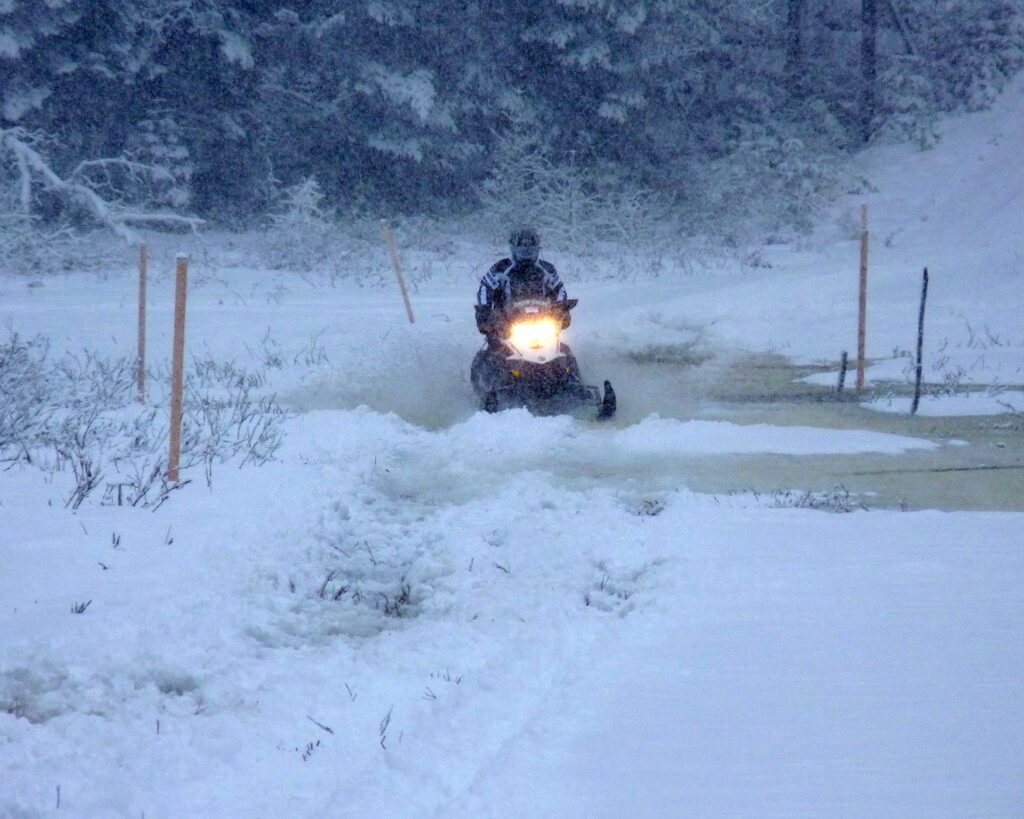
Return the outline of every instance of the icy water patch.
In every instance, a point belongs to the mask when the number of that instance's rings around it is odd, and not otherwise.
[[[713,355],[696,343],[672,351],[652,350],[649,355],[597,355],[602,372],[609,372],[619,394],[619,413],[613,424],[624,429],[653,414],[679,420],[724,420],[745,426],[761,424],[773,428],[810,427],[825,434],[856,430],[926,439],[939,445],[905,452],[780,454],[767,452],[709,455],[675,459],[660,472],[649,463],[637,463],[631,478],[664,490],[677,480],[693,491],[723,494],[749,491],[763,497],[794,489],[813,493],[848,492],[869,508],[1024,510],[1024,418],[1006,409],[1002,415],[928,417],[881,413],[859,405],[861,400],[849,386],[840,399],[834,387],[807,382],[807,377],[827,368],[796,365],[781,355],[716,350]],[[906,386],[883,385],[886,396]]]
[[[723,352],[701,360],[656,356],[640,359],[625,356],[608,362],[620,391],[620,412],[616,425],[631,425],[654,411],[665,418],[728,420],[740,425],[762,424],[780,428],[803,426],[828,431],[860,430],[926,439],[942,445],[929,449],[917,449],[900,454],[886,453],[785,455],[768,453],[702,456],[676,462],[666,474],[646,476],[661,485],[678,477],[693,491],[721,494],[747,490],[762,495],[792,489],[828,493],[840,487],[871,507],[916,509],[920,508],[1024,511],[1024,419],[1018,414],[930,417],[881,413],[861,406],[854,390],[847,389],[841,400],[833,387],[804,382],[805,377],[823,368],[796,365],[778,354],[745,355]],[[892,385],[884,386],[887,395],[897,389]]]
[[[742,361],[725,372],[711,394],[714,417],[727,418],[738,423],[760,423],[783,426],[802,424],[829,430],[869,430],[890,434],[924,438],[943,444],[931,450],[912,450],[897,456],[880,453],[836,457],[815,455],[805,458],[730,458],[728,464],[694,463],[692,472],[701,491],[723,492],[743,487],[762,492],[784,487],[823,490],[840,486],[862,498],[868,506],[913,509],[1024,510],[1024,421],[1019,414],[929,417],[876,412],[861,405],[855,391],[847,390],[841,401],[834,389],[801,382],[802,377],[821,368],[795,366],[781,357],[764,356]]]
[[[533,465],[527,456],[513,468],[549,472],[577,489],[603,484],[666,491],[681,487],[716,494],[750,491],[762,495],[783,491],[832,492],[841,486],[868,507],[1024,510],[1024,440],[1020,415],[937,417],[912,417],[866,410],[851,388],[840,401],[834,388],[809,382],[807,377],[825,368],[795,365],[783,356],[711,349],[696,336],[691,342],[619,351],[597,346],[577,350],[586,379],[596,382],[609,378],[619,395],[619,412],[611,424],[552,419],[505,430],[479,430],[479,435],[513,435],[504,444],[515,449],[518,436],[540,434],[548,422],[568,424],[566,436],[593,429],[596,452],[589,456],[552,440],[552,453]],[[298,410],[349,409],[362,405],[379,412],[392,413],[421,429],[442,433],[475,420],[478,413],[467,376],[470,352],[455,344],[439,351],[410,334],[396,332],[377,354],[369,354],[359,372],[339,373],[288,398]],[[788,452],[741,442],[736,453],[696,448],[692,453],[652,451],[612,454],[600,450],[615,443],[600,437],[600,430],[625,432],[653,416],[679,421],[727,421],[753,435],[789,438]],[[851,453],[841,433],[855,431],[927,440],[936,445],[898,454],[881,445],[878,452]],[[439,499],[465,500],[471,481],[458,474],[458,480],[436,482],[430,493]],[[431,474],[439,477],[466,466],[446,447],[429,456]],[[793,450],[792,427],[814,429],[825,442]],[[397,490],[408,473],[403,470],[390,479]],[[491,472],[483,469],[475,479],[489,485]],[[637,434],[649,437],[650,427]]]

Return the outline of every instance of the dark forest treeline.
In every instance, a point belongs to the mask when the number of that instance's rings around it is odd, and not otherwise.
[[[283,3],[235,0],[8,0],[0,4],[0,132],[35,150],[63,180],[73,176],[116,199],[145,168],[148,205],[190,211],[222,222],[267,213],[284,188],[312,176],[338,210],[376,208],[435,214],[474,206],[479,192],[517,145],[541,153],[555,164],[576,163],[594,178],[654,190],[692,208],[727,197],[747,178],[780,173],[786,183],[814,185],[813,163],[880,137],[912,138],[927,145],[935,113],[985,105],[1023,61],[1022,0],[550,0],[297,0]],[[26,192],[24,155],[3,153],[3,211],[49,208],[45,180]],[[86,165],[82,162],[113,156],[139,164]]]

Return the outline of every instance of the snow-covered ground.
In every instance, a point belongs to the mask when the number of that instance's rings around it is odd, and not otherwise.
[[[187,342],[192,355],[249,369],[292,410],[276,460],[261,467],[214,464],[209,488],[198,466],[159,509],[126,508],[99,489],[76,510],[65,509],[73,475],[22,463],[0,473],[0,817],[399,816],[1019,816],[1024,809],[1024,537],[1021,417],[1010,409],[1024,382],[1024,169],[1024,83],[1016,82],[994,110],[950,122],[938,149],[876,148],[861,161],[871,193],[844,198],[810,239],[673,277],[620,276],[610,264],[568,282],[580,305],[568,334],[587,375],[616,382],[622,409],[614,425],[476,411],[465,373],[477,342],[470,305],[478,273],[499,248],[459,239],[439,252],[403,246],[418,322],[409,326],[393,286],[357,287],[387,268],[385,255],[358,261],[369,275],[334,280],[251,269],[225,239],[180,240],[193,257]],[[868,348],[878,401],[905,400],[923,266],[932,273],[925,352],[931,393],[963,396],[970,387],[1004,397],[1003,414],[938,427],[933,417],[892,419],[850,403],[816,403],[816,416],[776,398],[780,389],[811,400],[804,365],[817,365],[831,385],[840,351],[855,349],[858,248],[850,217],[862,200],[870,203],[873,235]],[[109,358],[134,352],[135,284],[127,250],[123,269],[42,279],[0,279],[0,326],[25,338],[48,337],[51,359],[89,349]],[[822,460],[874,468],[881,461],[893,475],[913,458],[997,468],[990,511],[960,511],[955,489],[931,510],[898,506],[824,482]],[[167,366],[174,245],[154,241],[149,361]],[[727,489],[710,491],[700,481],[711,463]],[[554,263],[575,267],[551,247]]]

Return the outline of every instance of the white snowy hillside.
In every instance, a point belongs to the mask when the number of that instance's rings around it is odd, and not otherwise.
[[[1024,333],[1018,312],[1024,257],[1024,165],[1024,133],[1019,126],[1024,113],[1024,82],[1018,77],[992,109],[940,122],[941,142],[925,152],[911,145],[878,146],[859,156],[851,172],[863,190],[842,197],[810,239],[796,246],[773,246],[754,256],[753,265],[729,283],[725,299],[719,287],[705,292],[698,282],[691,285],[686,305],[737,343],[777,351],[804,361],[837,360],[842,349],[856,355],[860,206],[869,205],[870,254],[867,353],[876,363],[871,373],[885,379],[899,379],[916,342],[922,268],[928,267],[931,275],[925,337],[928,379],[941,383],[948,377],[962,382],[1014,384],[1024,380],[1017,351]]]
[[[613,422],[479,410],[467,374],[480,340],[471,310],[480,275],[506,248],[463,234],[438,236],[410,221],[397,231],[416,321],[410,325],[377,233],[353,234],[350,253],[301,275],[252,264],[261,236],[152,237],[147,400],[135,402],[136,249],[106,271],[0,278],[0,807],[3,819],[240,817],[1016,817],[1024,812],[1024,238],[1024,80],[1015,81],[991,110],[943,121],[937,148],[874,147],[855,161],[863,192],[843,196],[806,241],[687,260],[681,248],[654,275],[632,248],[576,259],[552,240],[542,247],[579,303],[566,334],[589,383],[613,382],[620,404]],[[174,252],[190,254],[185,465],[178,488],[164,483]],[[834,393],[841,351],[856,352],[859,206],[867,202],[871,216],[867,391]],[[908,399],[923,266],[932,273],[925,327],[923,412],[890,411]]]

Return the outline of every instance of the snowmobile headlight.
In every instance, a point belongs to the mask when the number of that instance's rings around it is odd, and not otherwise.
[[[540,319],[524,320],[514,323],[511,328],[510,338],[514,345],[521,348],[538,349],[551,345],[556,341],[559,329],[555,321],[549,317]]]

